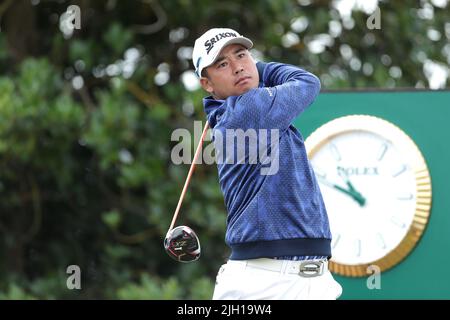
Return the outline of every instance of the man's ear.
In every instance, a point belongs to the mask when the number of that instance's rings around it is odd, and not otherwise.
[[[210,81],[207,77],[201,77],[200,79],[200,83],[204,90],[211,94],[213,93],[213,88]]]

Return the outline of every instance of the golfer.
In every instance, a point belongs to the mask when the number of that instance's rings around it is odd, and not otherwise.
[[[320,81],[316,76],[295,66],[274,62],[268,63],[256,62],[248,51],[253,45],[251,40],[228,28],[215,28],[209,30],[196,40],[193,52],[193,63],[201,85],[210,94],[203,101],[208,122],[213,131],[216,154],[221,154],[225,160],[217,163],[219,180],[228,214],[227,218],[226,243],[232,250],[228,262],[221,266],[217,276],[213,299],[337,299],[341,294],[342,288],[333,278],[327,267],[331,252],[331,236],[327,213],[318,184],[306,153],[303,136],[291,123],[315,100],[320,90]],[[259,150],[244,148],[246,152],[242,158],[236,157],[242,149],[242,145],[237,144],[232,132],[251,132],[255,132]],[[250,160],[260,155],[257,162]]]

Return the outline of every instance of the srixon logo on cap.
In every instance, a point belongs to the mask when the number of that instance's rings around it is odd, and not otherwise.
[[[223,32],[225,33],[220,33],[218,34],[214,37],[206,41],[204,45],[205,45],[207,53],[208,54],[214,46],[215,43],[224,38],[231,37],[237,37],[237,35],[236,33],[228,32]]]

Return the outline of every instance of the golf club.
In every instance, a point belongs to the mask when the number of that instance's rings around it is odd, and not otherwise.
[[[175,228],[174,227],[181,205],[185,195],[198,158],[201,150],[204,138],[209,127],[208,121],[206,122],[192,162],[183,188],[176,208],[174,214],[171,224],[164,240],[164,247],[169,256],[175,260],[181,262],[192,262],[197,260],[200,256],[201,251],[199,239],[195,232],[190,228],[186,226],[179,226]]]

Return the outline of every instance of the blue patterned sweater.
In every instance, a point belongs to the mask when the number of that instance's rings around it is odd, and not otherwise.
[[[327,214],[320,190],[307,156],[302,135],[291,123],[316,99],[320,89],[320,81],[316,76],[304,70],[287,64],[258,62],[257,66],[260,76],[260,86],[239,96],[231,96],[224,100],[216,100],[211,97],[204,98],[204,106],[208,121],[213,131],[216,153],[224,156],[223,161],[217,161],[219,181],[228,213],[227,219],[226,242],[232,251],[230,259],[239,260],[268,257],[291,256],[331,256],[330,242],[331,236]],[[238,149],[242,147],[232,135],[227,135],[227,131],[239,129],[248,133],[250,129],[257,133],[258,146],[266,146],[265,152],[258,158],[258,162],[248,161],[253,157],[251,148],[244,148],[244,155],[241,161],[228,161],[227,150],[234,148],[234,156],[238,157]],[[266,129],[264,135],[260,129]],[[219,132],[221,139],[217,139]],[[264,139],[266,143],[260,143]]]

